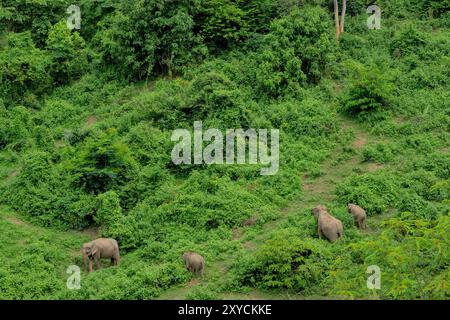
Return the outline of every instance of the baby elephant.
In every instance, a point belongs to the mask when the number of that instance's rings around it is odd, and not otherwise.
[[[318,233],[320,240],[323,234],[326,238],[332,242],[336,241],[338,238],[342,237],[343,233],[343,226],[341,221],[334,217],[330,214],[325,206],[319,205],[312,209],[312,212],[318,221]]]
[[[111,259],[111,264],[118,266],[120,262],[120,258],[119,247],[117,241],[113,239],[100,238],[84,244],[81,250],[83,252],[84,264],[85,271],[87,271],[87,258],[89,258],[89,272],[92,272],[92,261],[94,260],[98,269],[101,269],[100,259],[105,258]]]
[[[359,206],[351,203],[349,203],[347,208],[349,213],[352,214],[359,229],[366,229],[367,227],[366,219],[367,217],[365,210]]]
[[[198,274],[203,275],[204,268],[205,264],[204,258],[200,255],[194,252],[187,252],[182,255],[186,267],[188,271],[192,272],[194,274]]]

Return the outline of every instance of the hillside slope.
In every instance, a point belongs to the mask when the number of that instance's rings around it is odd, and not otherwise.
[[[337,42],[333,26],[333,13],[326,1],[285,2],[281,0],[247,1],[207,0],[179,2],[100,0],[96,8],[91,0],[80,1],[84,21],[81,30],[68,30],[63,16],[68,0],[38,4],[7,0],[0,30],[0,259],[0,299],[310,299],[314,298],[335,299],[448,299],[450,295],[450,105],[450,44],[449,15],[440,1],[397,2],[378,1],[383,10],[381,30],[368,30],[364,3],[355,0],[349,7],[345,31]],[[203,129],[216,128],[223,134],[228,129],[280,130],[279,169],[274,175],[261,175],[262,164],[175,164],[170,157],[175,144],[170,137],[177,128],[192,132],[196,121],[202,121]],[[81,247],[84,242],[99,237],[117,238],[123,259],[120,267],[106,267],[91,274],[82,272],[80,290],[67,289],[68,266],[82,266]],[[310,209],[322,203],[344,224],[344,238],[333,244],[317,237],[317,224]],[[193,276],[183,266],[181,255],[188,250],[199,252],[207,260],[204,278]],[[360,204],[368,213],[368,230],[358,230],[346,208],[349,202]],[[368,266],[379,266],[383,280],[379,289],[368,289]],[[253,216],[256,224],[243,227],[242,223]],[[23,8],[39,12],[38,16],[27,15]]]

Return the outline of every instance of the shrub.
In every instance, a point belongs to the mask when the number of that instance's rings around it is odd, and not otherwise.
[[[352,68],[357,72],[349,82],[345,91],[341,111],[360,118],[378,118],[383,117],[383,113],[390,107],[394,87],[387,75],[376,66],[364,66],[357,64],[352,64]]]
[[[363,152],[363,161],[373,161],[381,163],[385,163],[391,161],[394,157],[398,150],[394,150],[392,146],[385,143],[379,143],[375,145],[368,145],[364,147]]]
[[[30,136],[29,129],[31,126],[31,114],[28,109],[22,106],[18,106],[11,109],[7,110],[4,106],[0,105],[0,150],[4,148],[10,144],[14,144],[19,147],[25,145],[25,140]]]
[[[254,286],[264,288],[283,288],[294,289],[297,291],[303,291],[307,289],[311,289],[325,278],[329,269],[330,258],[331,258],[329,250],[312,240],[306,241],[290,235],[284,235],[280,234],[265,242],[262,246],[255,254],[248,257],[234,266],[235,277],[240,284],[246,286]]]
[[[392,54],[398,57],[406,56],[415,53],[420,47],[425,45],[427,41],[426,35],[422,32],[413,24],[410,23],[403,26],[399,32],[395,35],[391,42],[390,49]]]
[[[25,102],[34,100],[34,96],[43,94],[49,90],[52,84],[52,78],[49,72],[49,67],[50,61],[45,51],[35,47],[29,32],[22,33],[8,33],[7,38],[7,45],[5,49],[0,51],[0,88],[2,96],[7,106],[12,103],[17,102]]]
[[[346,250],[351,252],[352,259],[345,258],[337,259],[333,267],[335,275],[326,281],[332,287],[329,294],[357,297],[365,297],[374,294],[364,285],[367,279],[366,272],[367,266],[374,265],[379,266],[382,273],[382,283],[381,290],[377,291],[376,296],[382,299],[445,299],[449,295],[448,284],[448,271],[445,266],[449,263],[450,256],[448,250],[444,249],[449,245],[448,231],[450,226],[450,215],[440,216],[434,223],[416,217],[406,212],[397,217],[389,220],[385,223],[382,235],[355,243],[349,244]]]
[[[104,193],[97,196],[97,207],[93,218],[96,223],[103,226],[108,227],[118,220],[122,217],[122,209],[120,206],[120,199],[115,191],[108,191]]]
[[[325,11],[319,8],[307,7],[301,10],[294,10],[287,16],[273,21],[270,27],[270,31],[265,37],[262,48],[250,56],[251,65],[255,68],[256,91],[257,95],[277,97],[285,93],[287,89],[292,90],[299,86],[318,82],[328,66],[334,59],[334,46],[332,36],[330,32],[330,21]]]
[[[353,174],[337,184],[336,191],[340,203],[346,204],[349,203],[355,203],[364,208],[369,215],[379,214],[386,210],[390,206],[394,204],[396,199],[398,199],[398,184],[395,177],[388,173],[381,171],[360,175]]]
[[[55,25],[50,29],[46,43],[46,47],[48,51],[51,60],[50,73],[57,84],[65,84],[81,76],[87,68],[87,55],[83,38],[76,32],[72,33],[67,27],[65,22],[61,21]]]
[[[147,79],[161,72],[171,75],[180,71],[181,67],[191,61],[202,57],[206,50],[200,43],[200,38],[193,33],[194,24],[191,11],[193,7],[191,0],[175,1],[152,0],[154,1],[134,2],[121,1],[112,15],[107,17],[99,23],[100,29],[94,38],[100,54],[102,63],[105,67],[114,66],[123,78],[132,80]]]
[[[248,30],[248,24],[245,20],[245,13],[238,5],[235,1],[225,0],[204,0],[194,18],[200,34],[206,42],[214,49],[226,48],[232,44],[238,43],[245,37]]]
[[[110,129],[103,133],[100,133],[98,139],[89,139],[80,155],[72,162],[70,169],[76,176],[77,184],[83,187],[87,192],[91,192],[97,194],[120,186],[130,179],[134,168],[134,160],[131,155],[127,146],[117,140],[117,133],[115,129]]]

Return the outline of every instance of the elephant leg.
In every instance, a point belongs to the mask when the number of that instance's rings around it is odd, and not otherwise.
[[[91,259],[89,259],[89,272],[92,272],[93,270],[93,264]]]
[[[86,273],[88,271],[87,266],[88,268],[87,263],[87,255],[85,254],[83,255],[84,269]]]
[[[322,237],[322,233],[320,227],[318,227],[318,234],[320,240]]]
[[[99,269],[100,271],[101,267],[100,259],[95,259],[96,264],[97,268],[98,271]]]

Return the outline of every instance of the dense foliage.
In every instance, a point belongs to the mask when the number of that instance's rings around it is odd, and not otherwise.
[[[449,1],[376,1],[382,9],[382,29],[368,30],[366,24],[368,1],[349,1],[345,33],[336,42],[331,1],[309,0],[142,0],[79,0],[82,15],[81,30],[68,30],[66,9],[73,2],[64,0],[4,0],[0,4],[0,204],[0,299],[132,299],[177,298],[199,299],[242,298],[252,291],[257,297],[314,296],[396,299],[450,298],[450,116],[450,36]],[[179,127],[193,131],[193,122],[201,120],[204,128],[280,129],[280,169],[275,176],[260,176],[261,165],[173,165],[171,132]],[[67,266],[83,264],[79,252],[82,243],[98,236],[117,238],[122,251],[122,265],[83,275],[81,290],[67,290]],[[310,209],[322,202],[344,223],[345,237],[335,245],[317,237],[317,226]],[[188,250],[199,251],[206,259],[206,276],[197,284],[182,265],[181,254]],[[359,231],[345,208],[348,202],[358,203],[367,210],[369,231]],[[366,288],[366,268],[372,264],[381,267],[383,284],[379,291]],[[242,228],[242,222],[256,215],[256,225]]]

